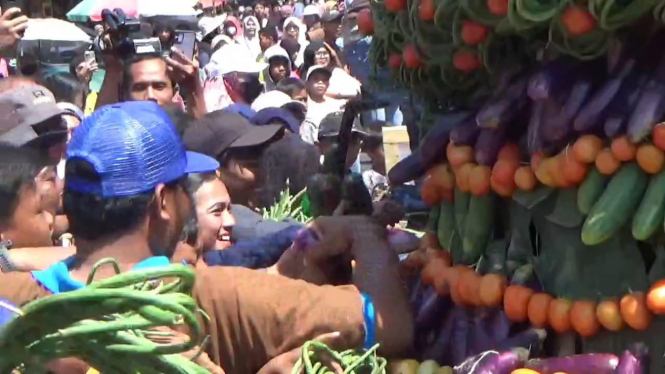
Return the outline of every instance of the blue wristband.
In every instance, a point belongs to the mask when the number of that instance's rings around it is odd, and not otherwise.
[[[363,304],[363,315],[364,317],[366,334],[364,344],[365,349],[368,349],[375,345],[376,341],[376,317],[374,305],[369,295],[361,293]]]

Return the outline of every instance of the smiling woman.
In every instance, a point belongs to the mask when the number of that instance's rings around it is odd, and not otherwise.
[[[231,203],[229,194],[225,186],[214,172],[209,174],[192,174],[188,176],[187,181],[188,186],[187,189],[192,195],[195,207],[197,231],[196,240],[197,247],[204,253],[211,250],[228,248],[231,244],[231,233],[232,229],[235,224],[235,219],[231,213]]]

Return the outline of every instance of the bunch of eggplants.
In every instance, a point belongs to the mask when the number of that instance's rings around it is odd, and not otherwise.
[[[581,61],[568,57],[560,57],[543,63],[534,71],[505,73],[494,95],[490,96],[481,107],[452,112],[440,118],[422,141],[419,148],[388,172],[390,183],[399,184],[420,178],[433,166],[445,159],[445,150],[448,143],[472,146],[475,151],[475,160],[479,165],[493,166],[502,145],[508,141],[519,143],[531,153],[539,152],[556,153],[582,134],[593,134],[610,138],[625,135],[636,144],[648,137],[653,129],[665,116],[665,56],[660,43],[665,43],[665,32],[660,32],[642,49],[619,42],[609,51],[607,57],[589,61]]]

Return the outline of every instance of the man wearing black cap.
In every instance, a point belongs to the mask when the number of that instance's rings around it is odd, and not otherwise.
[[[318,145],[321,155],[326,156],[336,142],[337,142],[342,122],[343,112],[332,112],[323,118],[319,128],[317,145]],[[352,134],[351,141],[348,145],[346,163],[346,167],[350,168],[354,163],[358,157],[366,133],[362,128],[359,119],[355,117],[352,127]]]
[[[189,127],[183,135],[183,141],[188,150],[202,153],[215,158],[221,163],[220,175],[228,190],[233,202],[250,207],[256,206],[255,194],[257,166],[263,150],[270,142],[282,136],[285,130],[283,125],[271,124],[260,126],[253,125],[241,115],[222,110],[209,113],[194,125]]]
[[[48,89],[38,85],[30,85],[17,88],[0,95],[0,141],[12,144],[16,146],[33,148],[41,151],[48,152],[55,164],[59,161],[67,138],[67,128],[61,116],[65,112],[57,106],[54,96]]]
[[[343,13],[335,9],[326,11],[326,12],[322,15],[321,19],[324,32],[324,40],[335,52],[340,60],[343,56],[337,43],[342,34],[342,21]],[[342,60],[342,65],[345,65]]]

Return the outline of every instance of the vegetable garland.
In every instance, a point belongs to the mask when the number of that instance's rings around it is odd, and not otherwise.
[[[332,374],[335,372],[331,367],[327,366],[327,359],[331,360],[340,365],[344,374],[356,373],[360,372],[370,374],[386,374],[387,359],[377,356],[376,352],[379,346],[379,343],[366,350],[348,350],[341,352],[336,352],[323,343],[315,341],[308,341],[302,347],[302,357],[297,361],[290,374],[299,374],[304,371],[305,374]]]
[[[581,3],[565,0],[377,0],[371,2],[371,18],[367,16],[362,30],[373,35],[369,58],[375,67],[384,66],[391,68],[393,83],[409,89],[429,103],[431,108],[446,112],[452,108],[475,107],[477,102],[487,97],[502,82],[499,74],[507,70],[533,67],[545,53],[569,55],[581,60],[592,60],[607,53],[609,45],[625,31],[651,12],[656,23],[665,23],[665,0],[637,0],[631,1],[597,0]]]
[[[120,268],[115,260],[105,259],[96,264],[89,277],[87,286],[79,290],[53,295],[29,303],[0,329],[0,372],[10,372],[18,367],[21,372],[39,372],[45,363],[57,358],[78,357],[104,374],[137,373],[146,374],[169,373],[205,374],[209,372],[179,354],[206,344],[197,317],[199,310],[195,301],[188,295],[194,283],[194,272],[186,266],[179,265],[134,271],[91,283],[99,267],[111,263],[118,274]],[[190,339],[184,343],[156,344],[149,340],[145,335],[170,334],[151,330],[160,326],[173,327],[184,324],[189,332]]]

